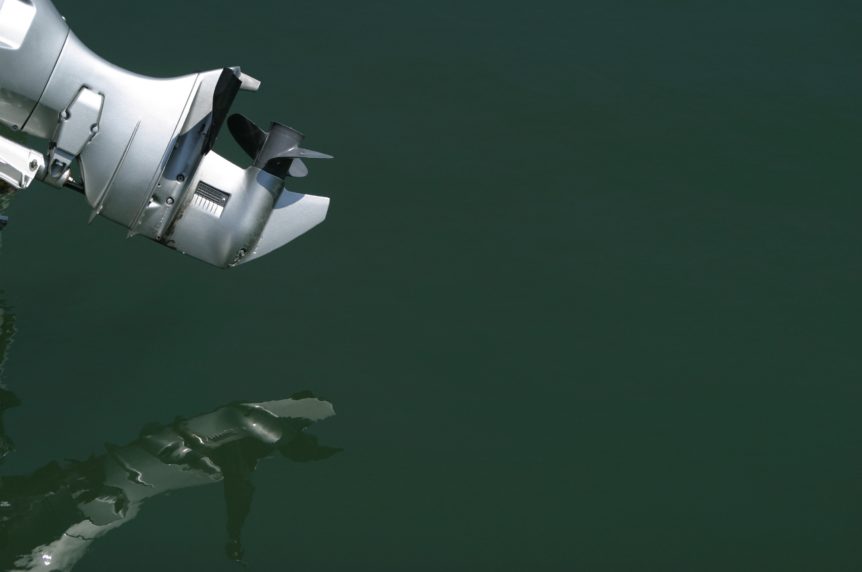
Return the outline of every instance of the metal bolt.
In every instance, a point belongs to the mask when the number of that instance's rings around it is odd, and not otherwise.
[[[177,177],[177,181],[182,182],[185,180],[185,175],[181,173]]]
[[[29,167],[31,171],[35,171],[38,167],[38,162],[34,159],[29,163]]]
[[[170,197],[169,196],[166,200],[166,202],[169,206],[170,205],[174,204],[174,198]]]

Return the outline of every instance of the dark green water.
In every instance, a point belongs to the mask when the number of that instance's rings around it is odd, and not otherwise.
[[[338,415],[313,426],[320,441],[345,450],[313,464],[265,459],[254,473],[255,495],[242,537],[251,570],[859,570],[862,566],[862,360],[860,356],[862,204],[858,194],[862,83],[862,6],[853,2],[432,2],[57,2],[74,30],[95,51],[130,70],[163,76],[238,64],[264,83],[259,94],[242,94],[234,107],[261,122],[278,119],[305,131],[309,147],[336,155],[290,188],[333,197],[324,225],[262,261],[226,273],[189,260],[100,220],[87,227],[88,209],[78,196],[37,185],[13,200],[3,241],[0,283],[17,328],[2,380],[22,401],[3,420],[17,448],[0,468],[3,475],[26,474],[53,460],[81,459],[135,439],[144,424],[204,413],[230,402],[282,399],[305,388],[334,404]],[[76,570],[234,570],[224,555],[226,516],[222,486],[214,484],[155,498],[134,519],[95,542]],[[225,133],[216,148],[239,162],[243,156]]]

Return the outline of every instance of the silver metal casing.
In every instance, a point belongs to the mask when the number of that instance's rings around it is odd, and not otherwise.
[[[287,192],[283,187],[284,181],[259,166],[239,167],[212,152],[212,144],[237,89],[255,91],[260,83],[234,67],[166,79],[151,78],[125,70],[96,55],[77,38],[49,0],[0,0],[0,121],[13,129],[50,141],[48,160],[36,164],[40,178],[59,187],[70,178],[69,162],[77,158],[87,202],[93,207],[93,216],[101,215],[129,229],[129,236],[140,234],[213,265],[228,267],[260,257],[325,220],[329,199]],[[21,161],[19,149],[11,147],[9,163]],[[20,176],[19,189],[30,180]],[[305,172],[300,162],[292,172]]]

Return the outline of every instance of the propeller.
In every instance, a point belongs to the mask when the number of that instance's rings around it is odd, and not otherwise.
[[[332,159],[330,155],[302,148],[299,146],[304,137],[302,133],[288,126],[273,122],[269,131],[265,131],[241,114],[232,114],[227,121],[229,131],[240,146],[254,161],[255,166],[279,178],[292,177],[305,177],[309,172],[302,159]]]

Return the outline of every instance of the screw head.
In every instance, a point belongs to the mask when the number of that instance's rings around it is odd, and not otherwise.
[[[175,204],[174,203],[174,199],[173,197],[169,197],[166,199],[166,203],[169,205]]]
[[[34,159],[29,163],[29,167],[31,171],[35,171],[38,167],[38,162]]]

